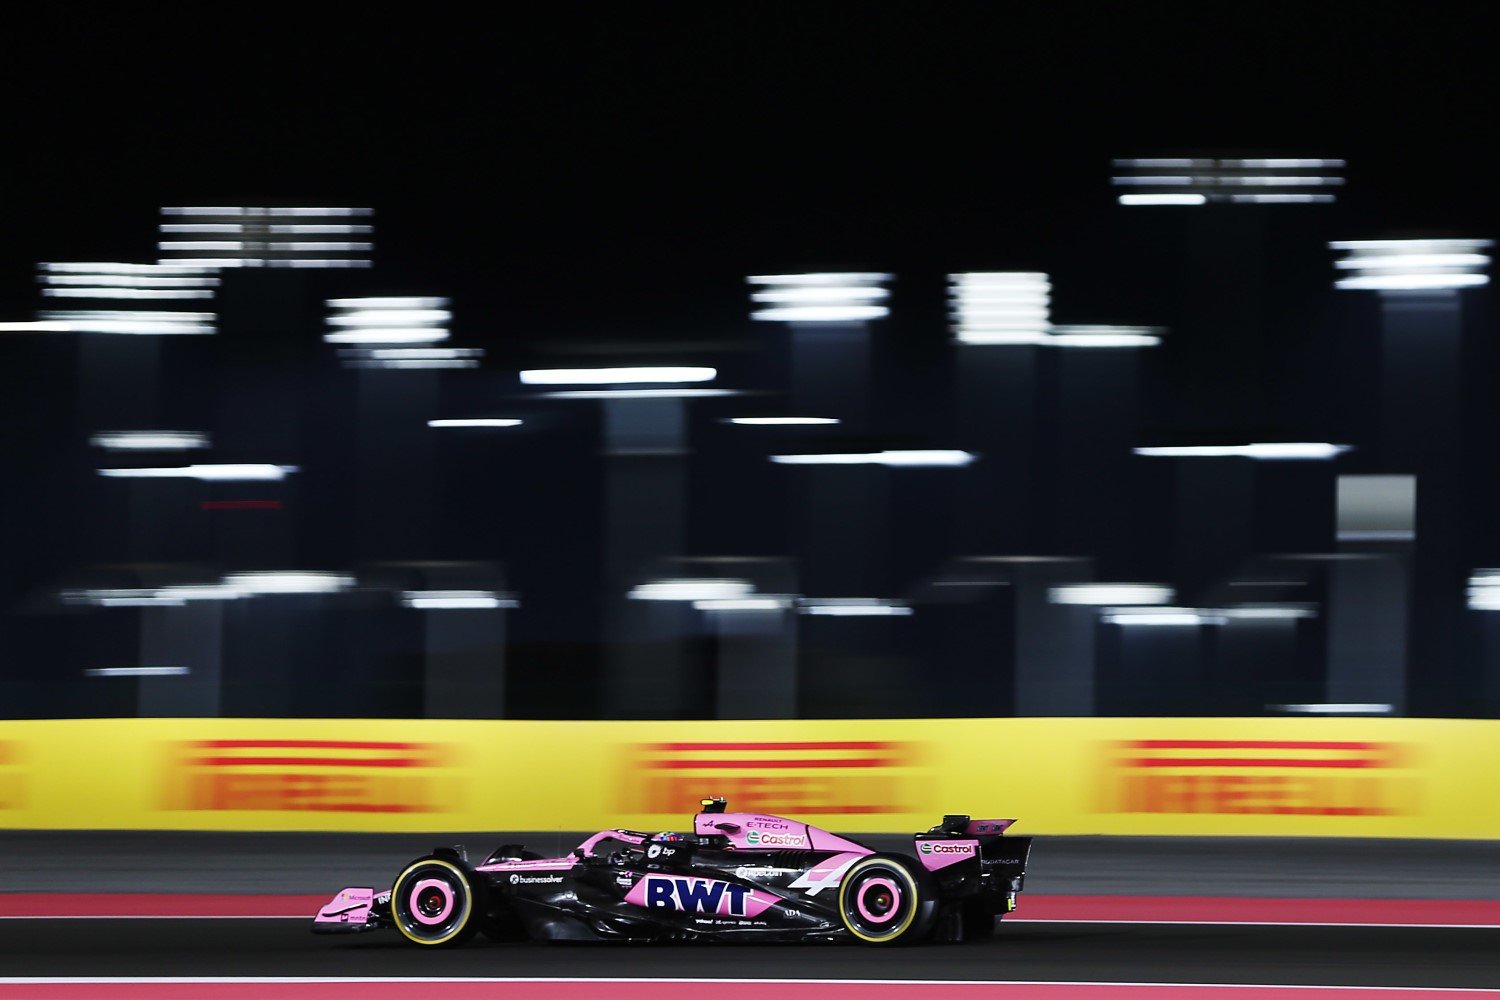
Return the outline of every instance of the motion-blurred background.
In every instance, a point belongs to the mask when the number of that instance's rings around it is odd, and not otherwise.
[[[167,716],[644,719],[1354,714],[1489,717],[1500,715],[1500,571],[1491,246],[1496,221],[1489,80],[1474,24],[1369,24],[1364,13],[1329,6],[1281,20],[1187,8],[1063,20],[1021,11],[919,24],[875,13],[771,23],[753,11],[484,35],[455,24],[399,39],[354,28],[319,41],[264,23],[226,49],[210,38],[133,47],[98,30],[8,67],[0,257],[0,716],[18,718]]]

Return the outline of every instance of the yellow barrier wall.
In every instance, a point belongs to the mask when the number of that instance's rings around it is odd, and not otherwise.
[[[1027,719],[591,723],[528,721],[167,719],[0,721],[0,827],[50,829],[360,830],[368,831],[654,829],[683,828],[701,795],[726,794],[733,809],[780,813],[837,829],[879,832],[923,830],[946,812],[1019,819],[1017,833],[1500,838],[1500,721],[1393,719]]]

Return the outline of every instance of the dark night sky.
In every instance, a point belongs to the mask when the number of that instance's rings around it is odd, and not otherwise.
[[[1293,12],[1201,5],[1130,5],[1103,17],[1079,7],[891,14],[868,8],[812,16],[744,8],[657,19],[535,12],[500,23],[344,25],[314,31],[282,18],[193,33],[127,22],[52,27],[47,45],[4,68],[7,198],[0,202],[4,242],[0,308],[11,315],[31,306],[31,266],[37,259],[146,258],[158,205],[281,198],[375,205],[380,214],[377,247],[389,280],[483,296],[495,337],[640,335],[689,321],[743,325],[740,276],[750,270],[860,265],[939,280],[945,270],[1021,267],[1106,270],[1088,249],[1109,209],[1108,158],[1179,150],[1240,149],[1343,156],[1351,162],[1343,213],[1362,231],[1396,227],[1482,229],[1495,215],[1488,142],[1494,90],[1480,15],[1408,6],[1400,17],[1368,5],[1302,5]]]

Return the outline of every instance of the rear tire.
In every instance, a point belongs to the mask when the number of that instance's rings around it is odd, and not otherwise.
[[[885,945],[923,940],[930,933],[937,914],[936,890],[926,871],[907,859],[889,855],[872,855],[857,862],[845,873],[839,889],[838,906],[842,925],[858,940],[866,943]]]
[[[430,856],[413,861],[396,879],[391,894],[391,918],[398,931],[410,942],[426,947],[452,947],[466,942],[478,931],[484,916],[482,889],[466,866],[449,858]]]

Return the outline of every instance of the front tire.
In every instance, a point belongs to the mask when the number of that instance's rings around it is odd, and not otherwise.
[[[427,947],[450,947],[464,943],[478,931],[483,917],[479,888],[465,866],[444,857],[430,856],[413,862],[396,878],[391,895],[391,917],[398,931],[410,942]]]
[[[838,898],[839,914],[844,927],[858,940],[871,944],[891,944],[923,940],[930,933],[937,914],[936,895],[930,878],[925,871],[903,858],[886,855],[874,855],[856,862],[845,874],[840,885]]]

